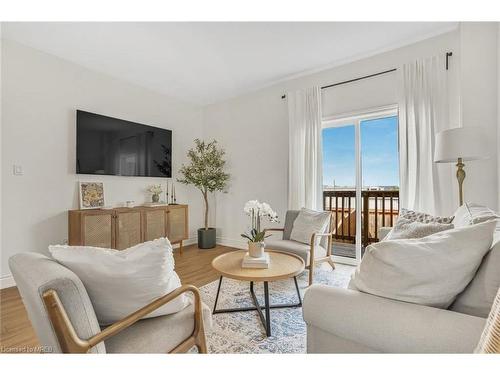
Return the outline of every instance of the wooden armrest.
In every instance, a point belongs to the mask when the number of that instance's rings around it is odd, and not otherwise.
[[[195,345],[199,345],[200,350],[204,341],[204,335],[201,298],[199,290],[194,285],[183,285],[170,293],[157,299],[126,317],[114,323],[95,335],[86,340],[79,337],[74,328],[60,300],[56,291],[51,289],[43,293],[43,297],[45,305],[62,349],[63,353],[86,353],[90,349],[99,343],[117,334],[132,325],[139,320],[182,294],[186,292],[192,292],[194,296],[194,318],[195,322],[193,334],[172,351],[177,352]],[[200,331],[203,336],[203,341],[201,344],[199,339]]]
[[[333,232],[329,232],[327,233],[313,233],[311,236],[311,241],[310,243],[312,247],[313,245],[316,237],[328,237],[333,236]]]

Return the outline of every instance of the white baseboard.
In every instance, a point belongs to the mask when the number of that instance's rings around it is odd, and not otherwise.
[[[217,237],[216,242],[217,240],[217,244],[225,246],[232,247],[240,249],[247,249],[247,244],[245,240],[236,239],[224,237]]]
[[[0,289],[3,289],[11,287],[16,286],[16,284],[12,275],[8,275],[0,277]]]

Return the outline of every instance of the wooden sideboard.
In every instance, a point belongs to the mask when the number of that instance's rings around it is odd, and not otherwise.
[[[116,249],[122,250],[140,243],[166,236],[172,244],[179,243],[182,254],[183,241],[188,238],[188,205],[163,205],[161,206],[139,206],[131,208],[98,209],[92,210],[70,210],[68,214],[68,244],[73,246],[82,245]]]

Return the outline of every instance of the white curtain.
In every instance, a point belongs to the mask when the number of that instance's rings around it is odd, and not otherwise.
[[[299,209],[304,207],[316,210],[322,210],[322,164],[321,93],[319,87],[305,89],[287,93],[289,120],[289,166],[288,205],[289,209]]]
[[[448,85],[444,57],[433,57],[405,64],[398,69],[399,81],[399,136],[400,168],[400,207],[412,209],[438,215],[450,214],[453,210],[450,173],[451,169],[444,166],[438,166],[433,160],[436,133],[450,127],[449,120]]]

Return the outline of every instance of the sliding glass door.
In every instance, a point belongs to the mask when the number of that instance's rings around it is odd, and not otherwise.
[[[354,264],[360,261],[365,249],[370,243],[378,241],[378,230],[384,226],[392,226],[399,211],[399,177],[397,108],[392,107],[379,110],[341,116],[323,121],[323,209],[332,211],[335,223],[334,228],[333,254],[336,260]]]

